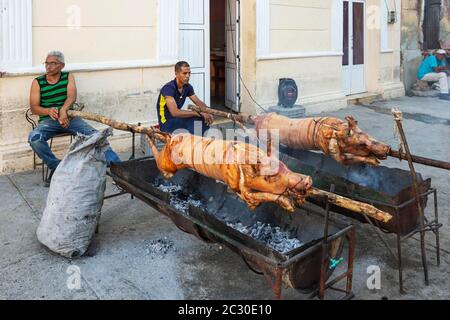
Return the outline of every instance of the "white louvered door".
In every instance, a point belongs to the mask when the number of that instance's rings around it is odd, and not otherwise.
[[[179,0],[179,59],[187,61],[190,64],[192,73],[190,83],[194,88],[196,95],[208,105],[210,105],[210,45],[209,22],[209,0]],[[188,98],[186,104],[190,103]]]
[[[10,71],[24,68],[28,68],[32,66],[32,5],[31,0],[0,0],[0,71]]]

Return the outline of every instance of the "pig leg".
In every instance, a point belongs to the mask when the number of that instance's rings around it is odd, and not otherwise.
[[[152,138],[150,138],[147,134],[146,138],[152,150],[153,155],[156,161],[158,168],[165,179],[170,179],[172,178],[174,174],[164,170],[164,169],[160,167],[160,161],[159,163],[160,157],[160,153],[157,148]]]
[[[261,203],[266,202],[272,202],[276,203],[289,212],[293,212],[294,208],[291,201],[286,197],[282,195],[273,194],[264,192],[253,192],[246,186],[245,181],[245,176],[241,166],[239,166],[240,173],[239,190],[238,194],[242,200],[248,204],[251,209],[256,209]]]

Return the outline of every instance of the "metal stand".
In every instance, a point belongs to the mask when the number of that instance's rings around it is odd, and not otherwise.
[[[118,187],[119,188],[119,192],[106,196],[105,195],[103,199],[106,200],[110,199],[129,193],[124,190]],[[131,160],[135,159],[135,134],[136,133],[132,132],[132,153],[129,159],[130,160]],[[97,223],[97,224],[95,232],[97,235],[99,231],[99,223]],[[106,174],[111,177],[112,177],[111,173],[107,170]],[[134,199],[134,197],[131,193],[131,199]],[[138,126],[142,125],[140,124],[142,123],[138,123]]]
[[[425,192],[420,194],[415,171],[410,152],[402,125],[402,117],[400,111],[393,111],[394,116],[407,157],[413,184],[414,194],[414,198],[398,205],[393,205],[388,203],[366,199],[362,197],[354,196],[354,199],[374,205],[385,207],[390,207],[393,215],[397,223],[396,239],[397,249],[396,255],[383,237],[380,230],[384,233],[392,233],[392,231],[385,230],[380,226],[378,222],[374,222],[365,215],[364,216],[367,221],[388,250],[394,258],[397,263],[399,275],[399,290],[401,294],[406,293],[404,289],[403,280],[402,243],[420,232],[421,255],[424,274],[424,282],[428,287],[429,281],[428,266],[425,245],[425,236],[426,232],[432,232],[435,234],[436,248],[436,254],[437,266],[440,266],[440,243],[439,230],[442,226],[442,223],[439,223],[437,192],[437,188],[430,188]],[[414,202],[416,202],[419,214],[419,225],[406,235],[400,234],[401,227],[400,224],[400,210]],[[434,220],[429,221],[425,216],[422,204],[432,192],[434,196]]]
[[[396,239],[397,253],[396,255],[382,235],[381,231],[386,234],[393,233],[390,231],[384,230],[383,227],[376,223],[372,222],[368,217],[364,215],[365,218],[377,235],[394,258],[398,265],[399,277],[399,289],[402,294],[406,293],[404,289],[403,282],[402,248],[400,244],[423,230],[423,232],[432,232],[435,234],[436,244],[436,253],[437,265],[440,266],[440,246],[439,229],[442,225],[439,221],[437,193],[437,189],[431,188],[424,193],[420,194],[420,199],[426,199],[427,195],[434,194],[434,220],[430,221],[424,216],[424,220],[423,229],[420,225],[409,233],[403,236],[399,233],[396,233]],[[377,206],[392,207],[393,217],[397,222],[397,228],[400,229],[400,210],[405,207],[416,201],[416,199],[411,199],[399,205],[394,205],[387,203],[372,200],[359,197],[353,197],[357,200]]]
[[[439,230],[442,226],[442,223],[439,223],[439,218],[437,194],[437,189],[431,188],[419,196],[421,200],[426,199],[428,195],[433,194],[434,206],[434,220],[428,220],[425,216],[423,222],[424,220],[423,229],[420,225],[406,235],[402,235],[396,232],[396,239],[397,255],[392,249],[381,233],[388,234],[393,232],[386,230],[376,222],[374,222],[364,214],[365,219],[394,258],[397,263],[399,275],[399,289],[400,293],[405,294],[403,279],[402,245],[402,243],[420,232],[431,232],[435,233],[437,266],[440,266],[440,243]],[[400,230],[400,210],[405,207],[416,201],[416,199],[414,198],[398,205],[394,205],[387,203],[354,196],[353,199],[376,206],[391,207],[393,210],[389,210],[393,215],[397,222],[397,229]],[[322,259],[322,273],[324,269],[324,261],[326,264],[326,254],[328,251],[324,248]],[[328,223],[327,223],[329,212],[329,205],[326,206],[325,228],[327,230]],[[323,299],[323,291],[318,294],[319,299]],[[325,235],[329,234],[325,229],[324,234]],[[330,191],[333,192],[333,185]],[[331,283],[328,285],[332,285],[335,283]],[[326,246],[324,240],[324,247]],[[349,240],[349,246],[351,243]]]
[[[325,211],[324,234],[322,245],[322,252],[321,269],[319,287],[320,288],[310,295],[310,298],[318,297],[320,300],[324,300],[326,290],[329,289],[345,293],[345,296],[341,299],[346,300],[352,299],[354,296],[352,289],[353,268],[355,245],[355,230],[353,224],[346,234],[346,238],[348,242],[348,262],[347,271],[327,283],[326,278],[327,268],[333,269],[336,268],[343,259],[335,260],[331,257],[329,257],[329,244],[328,237],[330,214],[330,206],[328,200],[327,202]],[[344,279],[346,279],[346,290],[334,287],[334,285]],[[335,189],[335,185],[331,185],[330,192],[334,193]]]
[[[400,136],[401,142],[404,148],[407,158],[413,183],[414,192],[416,204],[419,211],[420,227],[420,237],[421,247],[422,263],[424,271],[424,281],[426,286],[430,285],[429,284],[429,280],[428,269],[425,245],[425,237],[426,227],[429,228],[426,224],[426,220],[423,209],[418,185],[417,180],[416,172],[413,164],[412,157],[406,137],[402,124],[402,113],[398,110],[392,110],[394,117]],[[435,219],[436,229],[431,228],[434,232],[436,236],[437,248],[437,257],[438,265],[440,264],[439,239],[439,229],[442,225],[439,226],[437,210],[437,201],[436,190],[435,193]],[[403,289],[401,286],[401,290]]]
[[[395,118],[400,135],[403,146],[404,146],[407,157],[411,175],[413,183],[414,192],[417,206],[419,211],[420,227],[420,234],[422,261],[424,272],[425,281],[425,285],[429,286],[429,279],[427,262],[425,246],[425,220],[423,208],[421,204],[416,174],[414,166],[412,160],[411,155],[402,124],[402,118],[397,116]]]

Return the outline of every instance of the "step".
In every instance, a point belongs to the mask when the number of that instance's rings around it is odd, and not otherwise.
[[[370,104],[375,101],[383,100],[381,94],[377,93],[368,92],[366,93],[358,94],[347,96],[347,104],[350,105],[355,105]]]

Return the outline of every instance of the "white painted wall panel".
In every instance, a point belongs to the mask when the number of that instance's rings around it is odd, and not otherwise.
[[[193,68],[205,68],[205,49],[204,51],[205,43],[205,30],[180,29],[180,59],[188,61],[192,69]]]
[[[180,0],[180,9],[182,13],[181,16],[180,23],[185,24],[201,24],[201,25],[205,23],[205,18],[204,14],[198,14],[205,12],[205,0]]]
[[[195,94],[203,100],[205,96],[205,85],[210,83],[205,81],[205,74],[203,73],[193,73],[195,74],[191,74],[190,84],[194,87]],[[192,102],[187,99],[187,104],[192,104]]]

